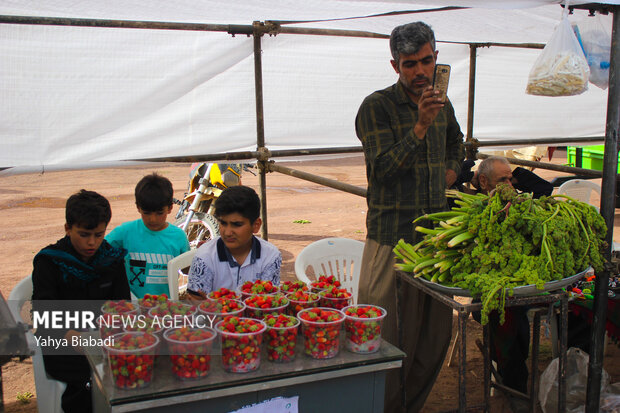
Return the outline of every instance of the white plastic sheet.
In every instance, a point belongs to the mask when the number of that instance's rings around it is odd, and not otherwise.
[[[207,32],[0,24],[0,158],[0,167],[79,165],[90,163],[251,150],[256,149],[256,118],[252,37],[216,32]],[[416,2],[317,1],[307,3],[280,1],[149,1],[111,2],[55,0],[26,2],[6,0],[0,4],[0,14],[206,23],[249,24],[253,21],[331,19],[443,6],[450,4],[479,6],[484,8],[299,24],[296,26],[366,30],[388,34],[395,25],[420,19],[431,23],[439,41],[546,42],[561,17],[561,8],[550,1],[499,2],[504,7],[540,7],[512,10],[496,9],[498,1]],[[262,39],[264,114],[266,146],[270,149],[329,147],[360,145],[354,133],[354,117],[363,98],[375,90],[389,86],[398,78],[391,67],[388,40],[378,39],[280,34]],[[541,50],[495,47],[478,49],[474,133],[479,140],[569,136],[603,136],[607,94],[596,87],[577,97],[555,98],[528,96],[523,92],[528,71]],[[466,127],[469,47],[461,44],[438,43],[439,61],[453,65],[448,95],[455,107],[462,129]],[[575,11],[575,20],[588,13]]]

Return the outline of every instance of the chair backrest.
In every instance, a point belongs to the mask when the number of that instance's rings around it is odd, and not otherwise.
[[[168,283],[170,292],[170,299],[174,300],[178,300],[180,290],[183,291],[187,288],[187,274],[183,273],[182,270],[190,266],[197,249],[192,249],[168,261],[167,266]]]
[[[588,180],[577,179],[573,179],[565,182],[558,188],[557,194],[563,194],[582,202],[589,203],[592,195],[592,192],[596,192],[600,198],[601,192],[601,187],[597,184]]]
[[[45,371],[41,348],[37,345],[32,332],[28,330],[26,337],[30,348],[33,352],[32,358],[37,398],[38,413],[62,413],[61,404],[61,396],[66,387],[65,383],[53,379],[48,376]],[[29,275],[18,283],[9,294],[8,301],[9,308],[15,320],[22,323],[25,321],[21,315],[21,309],[25,302],[31,300],[33,291],[32,277]]]
[[[295,262],[295,272],[298,279],[309,284],[311,281],[306,272],[310,266],[314,272],[315,280],[320,275],[333,275],[337,277],[344,288],[345,288],[353,294],[353,302],[357,304],[357,294],[361,264],[362,255],[364,247],[364,243],[356,240],[344,238],[326,238],[314,242],[305,247],[298,255]]]
[[[11,291],[8,298],[8,305],[14,319],[18,322],[24,323],[24,321],[21,315],[21,309],[26,301],[31,300],[33,291],[32,277],[30,275],[20,281]]]

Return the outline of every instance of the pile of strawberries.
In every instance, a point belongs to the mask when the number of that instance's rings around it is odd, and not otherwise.
[[[285,295],[277,293],[279,294],[268,295],[264,294],[260,295],[253,295],[243,300],[246,307],[245,313],[246,317],[262,320],[265,315],[269,313],[284,313],[289,303],[289,299]]]
[[[319,295],[315,293],[310,292],[301,290],[297,290],[286,295],[290,302],[287,308],[287,314],[292,316],[296,316],[298,312],[306,308],[317,307],[319,302]]]
[[[291,293],[297,291],[308,291],[309,289],[307,285],[303,281],[299,280],[296,280],[292,281],[285,281],[280,284],[280,291],[283,293]]]
[[[341,285],[340,281],[333,275],[328,276],[320,275],[318,280],[311,283],[311,287],[313,292],[319,292],[331,287],[340,287]]]
[[[371,305],[360,305],[349,306],[342,310],[345,315],[345,321],[344,323],[346,336],[345,345],[347,349],[355,353],[372,353],[378,350],[380,346],[382,321],[386,314],[386,312],[383,308]]]
[[[275,362],[289,362],[295,360],[295,348],[300,321],[295,317],[282,314],[269,314],[264,317],[264,321],[267,326],[266,339],[266,347],[268,359]]]
[[[152,334],[135,332],[133,333],[125,333],[116,337],[112,345],[107,348],[111,372],[116,387],[123,389],[131,389],[143,387],[147,385],[152,381],[155,356],[155,349],[160,340]]]
[[[351,300],[352,294],[344,288],[338,288],[333,286],[319,292],[320,300],[320,305],[324,307],[334,308],[339,310],[349,305]]]
[[[165,331],[165,336],[170,353],[170,358],[173,372],[177,378],[184,380],[198,379],[208,375],[210,368],[210,362],[211,358],[210,353],[216,333],[210,329],[192,328],[183,327]]]
[[[142,298],[138,299],[138,304],[143,315],[149,313],[150,309],[168,301],[168,296],[165,294],[156,295],[146,293]]]
[[[241,373],[257,370],[260,365],[260,357],[262,337],[266,327],[263,321],[253,319],[234,316],[228,316],[216,325],[216,330],[220,333],[223,369],[230,372]]]
[[[340,329],[344,318],[344,314],[338,310],[319,307],[302,310],[297,314],[302,323],[302,331],[304,339],[304,350],[307,355],[317,359],[325,359],[333,357],[337,355],[339,351],[340,337]]]
[[[249,281],[244,282],[241,286],[240,290],[242,294],[242,298],[246,298],[256,294],[274,294],[279,292],[279,287],[275,285],[270,281],[264,281],[260,279],[253,282]]]
[[[233,299],[237,300],[241,298],[241,294],[233,290],[228,289],[224,287],[223,287],[219,289],[211,292],[207,294],[207,299],[217,301],[217,300],[226,298],[227,299]]]

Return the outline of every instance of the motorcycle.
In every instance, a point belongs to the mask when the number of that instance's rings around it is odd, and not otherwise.
[[[241,185],[241,171],[248,171],[254,174],[248,164],[241,164],[194,163],[190,172],[187,190],[184,195],[183,200],[174,199],[174,203],[180,205],[173,224],[184,230],[187,235],[191,249],[197,248],[205,242],[219,235],[219,224],[213,214],[214,210],[214,203],[224,189],[231,186]]]

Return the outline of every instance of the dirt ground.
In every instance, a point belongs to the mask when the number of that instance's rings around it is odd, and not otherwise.
[[[33,256],[43,247],[54,242],[63,235],[64,204],[68,196],[82,188],[94,190],[106,196],[111,202],[113,215],[108,231],[125,221],[138,218],[133,195],[134,186],[143,175],[155,171],[166,176],[173,182],[176,197],[181,198],[188,182],[189,164],[160,164],[119,169],[92,170],[0,177],[0,290],[5,299],[17,282],[31,272]],[[269,173],[267,179],[268,239],[280,249],[283,257],[282,279],[294,279],[294,262],[297,255],[306,245],[321,238],[333,236],[364,240],[366,204],[363,198],[278,173]],[[32,365],[29,359],[22,361],[14,360],[2,367],[5,412],[36,412],[36,397],[26,404],[17,401],[17,395],[26,392],[35,393]],[[366,186],[364,163],[361,154],[332,160],[277,162],[290,167],[359,186]],[[458,354],[450,365],[446,361],[423,412],[438,412],[456,408],[458,397]],[[470,319],[467,341],[467,394],[469,404],[482,402],[482,357],[475,345],[475,340],[481,337],[481,327]],[[610,374],[612,383],[620,381],[619,348],[611,344],[607,350],[603,368]],[[542,372],[551,359],[549,338],[543,335],[540,362],[537,369]],[[510,412],[508,405],[502,396],[493,396],[493,412]],[[242,182],[258,191],[258,177],[245,173]],[[539,174],[547,179],[563,175],[552,171],[536,170]],[[556,150],[554,162],[565,163],[565,153]],[[614,232],[618,232],[620,216],[617,212]],[[455,317],[453,331],[457,331]]]

